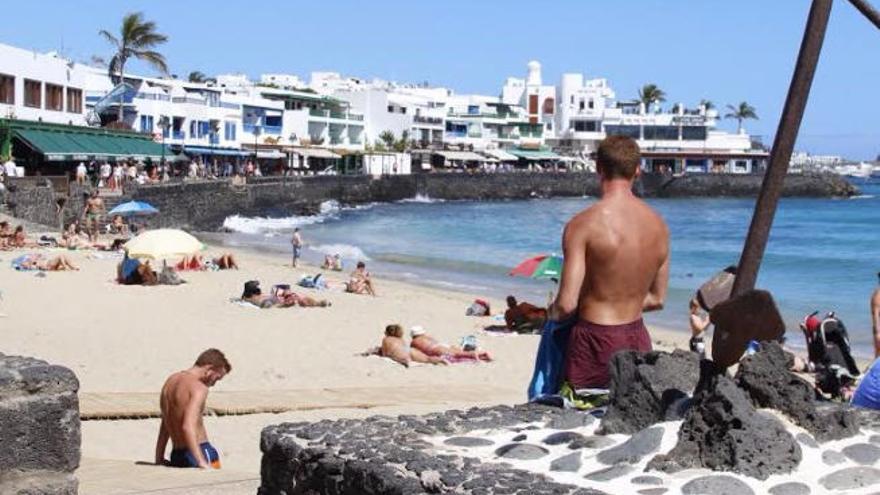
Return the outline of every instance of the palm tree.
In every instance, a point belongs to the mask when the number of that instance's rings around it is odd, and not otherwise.
[[[646,112],[652,104],[663,102],[666,100],[665,92],[660,89],[656,84],[645,84],[638,92],[638,98],[645,106]]]
[[[392,149],[397,152],[405,152],[410,148],[409,130],[403,130],[400,139],[393,143]]]
[[[142,13],[136,12],[124,15],[118,37],[105,30],[100,30],[99,34],[105,38],[114,47],[116,51],[109,63],[108,72],[114,82],[119,83],[123,81],[124,69],[128,60],[134,58],[147,62],[165,75],[168,71],[166,61],[163,55],[153,49],[157,46],[168,41],[166,36],[157,32],[155,23],[151,21],[145,21]],[[119,104],[117,120],[123,122],[123,105]]]
[[[742,124],[743,120],[748,119],[759,119],[754,108],[746,102],[744,101],[735,106],[728,104],[726,108],[730,111],[725,116],[725,118],[732,118],[737,120],[738,124],[738,132],[741,133],[743,129]]]
[[[191,71],[188,76],[188,81],[195,83],[205,83],[208,79],[206,75],[200,71]]]
[[[382,143],[386,149],[392,149],[396,141],[395,135],[391,130],[386,130],[379,134],[379,139]]]
[[[700,106],[704,107],[706,111],[710,110],[715,108],[715,107],[714,103],[710,100],[706,99],[702,99],[700,102]]]

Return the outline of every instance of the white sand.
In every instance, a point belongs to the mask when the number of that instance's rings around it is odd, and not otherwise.
[[[491,318],[472,318],[464,314],[473,296],[378,279],[379,297],[357,296],[336,290],[300,292],[329,299],[333,308],[254,309],[230,303],[229,299],[240,295],[244,281],[257,278],[267,288],[276,283],[294,284],[304,273],[317,273],[315,268],[290,269],[282,257],[239,252],[240,271],[183,273],[186,285],[171,287],[119,286],[113,282],[118,256],[45,249],[45,254],[66,253],[82,268],[79,272],[47,273],[45,277],[12,270],[8,262],[22,252],[0,252],[0,315],[0,352],[33,356],[70,367],[80,379],[82,392],[157,392],[169,373],[188,367],[203,349],[214,346],[226,352],[234,369],[215,389],[233,391],[311,389],[330,387],[379,387],[423,385],[422,395],[437,400],[437,406],[402,406],[383,409],[383,414],[418,413],[453,407],[524,402],[539,336],[477,334],[481,345],[493,353],[497,361],[489,363],[415,367],[408,369],[381,359],[355,356],[380,341],[385,325],[396,322],[406,326],[421,325],[441,340],[453,342],[494,322]],[[367,416],[378,412],[350,409],[206,419],[209,435],[224,454],[225,467],[257,472],[259,464],[259,430],[266,425],[285,421]],[[85,422],[83,426],[83,454],[89,457],[137,460],[152,460],[156,421]],[[466,403],[443,401],[444,389],[464,384],[492,385],[492,393],[480,393]],[[652,329],[655,340],[686,347],[686,334]],[[495,300],[492,307],[500,311],[503,302]],[[329,279],[341,282],[341,274],[333,274]]]

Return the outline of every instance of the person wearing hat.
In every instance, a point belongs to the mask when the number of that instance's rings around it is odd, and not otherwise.
[[[422,326],[414,326],[410,328],[411,340],[411,347],[422,352],[426,355],[440,358],[457,360],[460,359],[475,360],[492,361],[491,355],[486,351],[478,349],[474,343],[473,348],[465,350],[461,347],[453,345],[447,345],[439,342],[426,332]]]

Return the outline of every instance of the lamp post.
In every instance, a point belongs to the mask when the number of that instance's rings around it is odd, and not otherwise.
[[[160,164],[163,168],[165,165],[165,136],[167,129],[171,126],[168,116],[162,115],[156,125],[162,130],[162,138],[161,142],[162,146],[162,151]]]

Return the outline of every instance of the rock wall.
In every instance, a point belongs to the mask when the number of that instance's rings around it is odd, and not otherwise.
[[[508,200],[538,197],[574,197],[599,195],[599,181],[594,173],[538,173],[480,174],[439,173],[381,177],[357,176],[273,177],[251,178],[246,186],[233,186],[227,181],[198,181],[129,188],[123,200],[134,199],[150,202],[162,212],[156,220],[162,226],[207,230],[220,229],[224,218],[233,214],[252,216],[283,216],[314,213],[322,202],[332,200],[345,204],[396,201],[421,195],[436,199],[453,200]],[[677,177],[644,173],[635,186],[636,192],[645,197],[736,196],[755,196],[759,190],[762,178],[756,175],[699,174]],[[60,211],[57,197],[49,186],[22,187],[9,193],[7,199],[13,215],[27,220],[54,226],[78,217],[82,210],[82,190],[74,184]],[[795,175],[787,177],[783,195],[790,196],[826,197],[854,195],[858,190],[837,175]]]
[[[0,494],[37,494],[60,495],[76,494],[78,484],[74,474],[80,462],[80,423],[77,393],[80,384],[71,370],[34,359],[0,354],[0,447]]]

